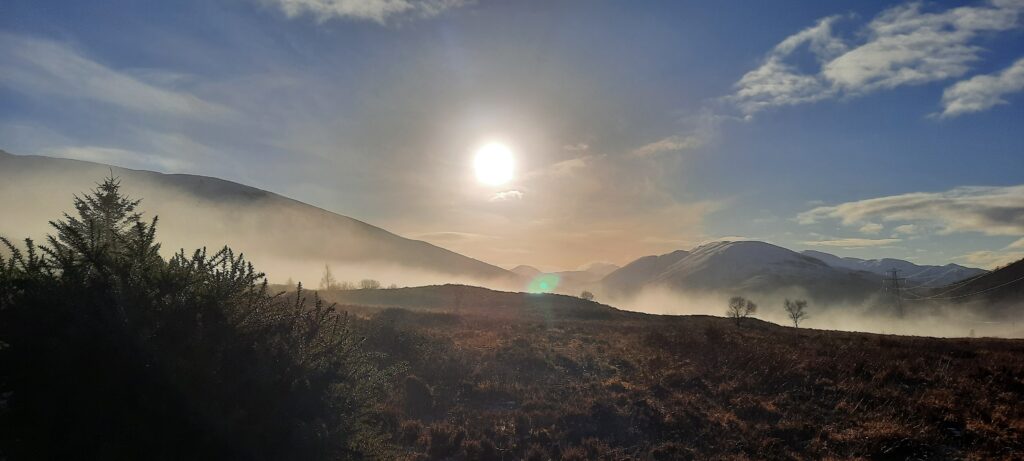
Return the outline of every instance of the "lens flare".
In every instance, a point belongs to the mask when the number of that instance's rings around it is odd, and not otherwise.
[[[529,283],[527,287],[527,293],[550,293],[557,289],[561,278],[555,274],[542,274],[533,278]]]

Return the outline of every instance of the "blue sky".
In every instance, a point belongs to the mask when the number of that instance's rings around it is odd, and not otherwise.
[[[600,259],[617,263],[725,237],[761,239],[796,249],[816,249],[855,257],[901,257],[924,263],[954,262],[988,267],[1024,256],[1024,2],[1007,0],[984,2],[515,2],[443,0],[282,0],[49,2],[9,0],[0,9],[0,148],[13,152],[95,160],[129,167],[217,176],[267,189],[498,264],[570,268]],[[497,189],[472,180],[472,150],[493,139],[509,144],[517,158],[516,180]]]

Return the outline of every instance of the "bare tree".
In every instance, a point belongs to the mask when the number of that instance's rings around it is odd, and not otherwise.
[[[580,295],[579,297],[584,300],[591,301],[594,299],[594,295],[592,292],[588,291],[583,291]]]
[[[734,320],[738,326],[743,319],[750,316],[756,312],[757,304],[740,296],[734,296],[729,301],[727,312],[727,316],[734,319]]]
[[[371,279],[364,279],[360,281],[360,289],[377,289],[381,288],[381,284],[379,281]]]
[[[324,271],[319,287],[322,290],[333,290],[338,288],[337,280],[336,280],[331,271],[329,265],[325,265]]]
[[[784,302],[784,307],[788,316],[793,322],[795,327],[799,329],[799,322],[809,317],[807,311],[806,313],[807,301],[803,300],[792,300],[786,299]]]

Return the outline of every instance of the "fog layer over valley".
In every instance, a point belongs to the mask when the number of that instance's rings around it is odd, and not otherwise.
[[[246,255],[274,283],[301,282],[308,288],[320,288],[325,266],[329,267],[337,287],[358,287],[361,280],[373,279],[383,287],[461,284],[515,292],[551,292],[577,296],[590,291],[600,303],[638,312],[678,315],[724,315],[729,298],[743,295],[759,305],[754,317],[784,325],[791,323],[782,307],[785,299],[807,299],[809,317],[799,325],[807,328],[950,337],[981,336],[1024,337],[1024,323],[1017,294],[994,301],[963,296],[955,302],[928,298],[950,284],[963,284],[960,294],[972,294],[971,277],[987,278],[987,271],[950,264],[945,266],[918,266],[903,260],[863,260],[810,251],[799,253],[760,241],[715,242],[662,255],[644,256],[622,267],[600,262],[576,270],[546,273],[527,265],[508,270],[420,241],[407,239],[359,221],[262,190],[214,178],[188,175],[169,175],[72,160],[0,154],[0,224],[0,236],[16,241],[28,236],[41,242],[50,230],[47,222],[71,211],[71,196],[89,191],[104,177],[114,173],[129,196],[140,199],[145,220],[159,215],[163,253],[206,247],[214,251],[225,244]],[[887,270],[900,268],[914,290],[903,293],[899,307],[883,282]],[[360,295],[373,300],[373,293]]]

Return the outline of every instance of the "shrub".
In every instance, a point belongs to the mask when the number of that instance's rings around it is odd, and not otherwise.
[[[408,415],[418,418],[422,418],[428,415],[433,410],[434,404],[434,398],[433,393],[429,386],[421,379],[415,376],[409,376],[405,378],[403,385],[404,393],[405,410]]]
[[[432,425],[429,431],[430,437],[430,444],[428,448],[428,455],[433,459],[443,459],[454,456],[460,452],[466,435],[465,430],[446,423]]]
[[[23,250],[4,239],[9,256],[0,260],[0,363],[0,395],[6,395],[6,407],[0,415],[0,444],[7,459],[210,459],[350,459],[382,455],[388,451],[373,415],[393,371],[377,369],[373,356],[363,351],[347,317],[315,298],[310,303],[300,287],[286,297],[268,295],[265,277],[227,247],[211,255],[204,249],[162,258],[155,237],[157,219],[145,223],[135,210],[139,202],[121,196],[117,179],[110,177],[91,194],[73,200],[77,214],[52,223],[56,233],[41,247],[26,239]]]

